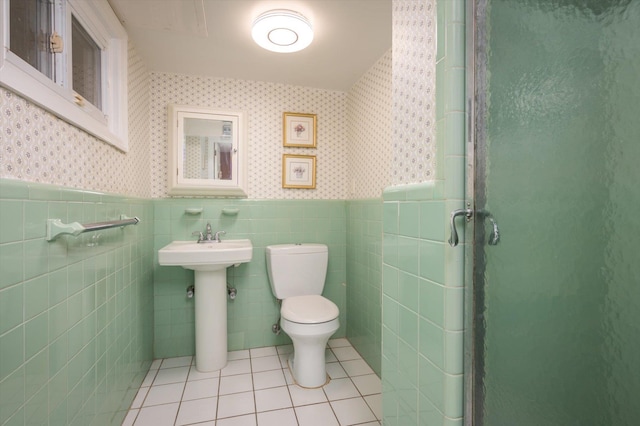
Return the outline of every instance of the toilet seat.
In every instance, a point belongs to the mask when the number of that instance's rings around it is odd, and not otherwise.
[[[301,296],[296,296],[287,298],[282,301],[281,310],[281,316],[285,319],[291,322],[303,324],[316,324],[328,322],[336,319],[339,315],[339,309],[333,302],[319,295],[305,295]]]

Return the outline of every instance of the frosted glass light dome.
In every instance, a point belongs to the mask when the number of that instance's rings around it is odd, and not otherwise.
[[[255,42],[263,48],[274,52],[287,53],[299,51],[309,46],[313,39],[313,30],[311,24],[303,15],[294,11],[282,9],[268,11],[262,14],[255,19],[252,29],[252,36]]]

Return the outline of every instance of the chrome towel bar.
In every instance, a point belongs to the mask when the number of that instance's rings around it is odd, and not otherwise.
[[[119,220],[101,222],[85,224],[84,225],[77,222],[74,222],[66,224],[62,223],[60,219],[47,219],[46,240],[49,241],[54,241],[59,235],[66,234],[77,236],[82,233],[86,232],[102,230],[118,227],[122,227],[130,225],[137,225],[141,220],[137,217],[130,218],[125,215],[121,215]]]

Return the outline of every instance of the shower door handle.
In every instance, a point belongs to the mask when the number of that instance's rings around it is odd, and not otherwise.
[[[450,219],[450,229],[451,235],[448,241],[452,247],[456,247],[459,243],[459,239],[455,221],[456,217],[464,215],[468,223],[474,215],[474,209],[459,209],[451,212]],[[479,210],[476,215],[480,218],[487,218],[492,226],[491,234],[489,237],[488,244],[494,246],[498,244],[500,240],[500,233],[498,225],[496,221],[490,213],[484,210]]]
[[[451,234],[448,241],[451,247],[455,247],[459,244],[459,239],[456,227],[455,221],[456,217],[464,215],[469,222],[473,215],[473,209],[459,209],[451,212],[450,219],[450,230]]]

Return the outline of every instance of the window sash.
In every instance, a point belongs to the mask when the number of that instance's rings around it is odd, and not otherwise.
[[[94,40],[84,28],[74,15],[72,15],[72,48],[71,52],[72,74],[72,88],[85,99],[102,111],[102,88],[104,84],[102,73],[102,52],[100,48]]]
[[[13,0],[10,4],[10,50],[16,55],[50,79],[55,81],[54,70],[54,57],[49,46],[49,35],[54,32],[52,5],[48,0]]]
[[[123,151],[128,151],[127,65],[128,47],[127,35],[113,11],[105,0],[43,0],[51,6],[52,29],[62,36],[64,45],[63,53],[51,54],[56,59],[53,64],[53,79],[49,78],[10,50],[10,3],[32,0],[0,0],[0,23],[3,27],[0,34],[3,49],[0,53],[0,85],[8,88],[47,110],[62,119],[86,131]],[[100,109],[84,99],[86,95],[77,96],[72,87],[72,16],[76,18],[100,49],[100,73],[101,87],[98,96]]]

